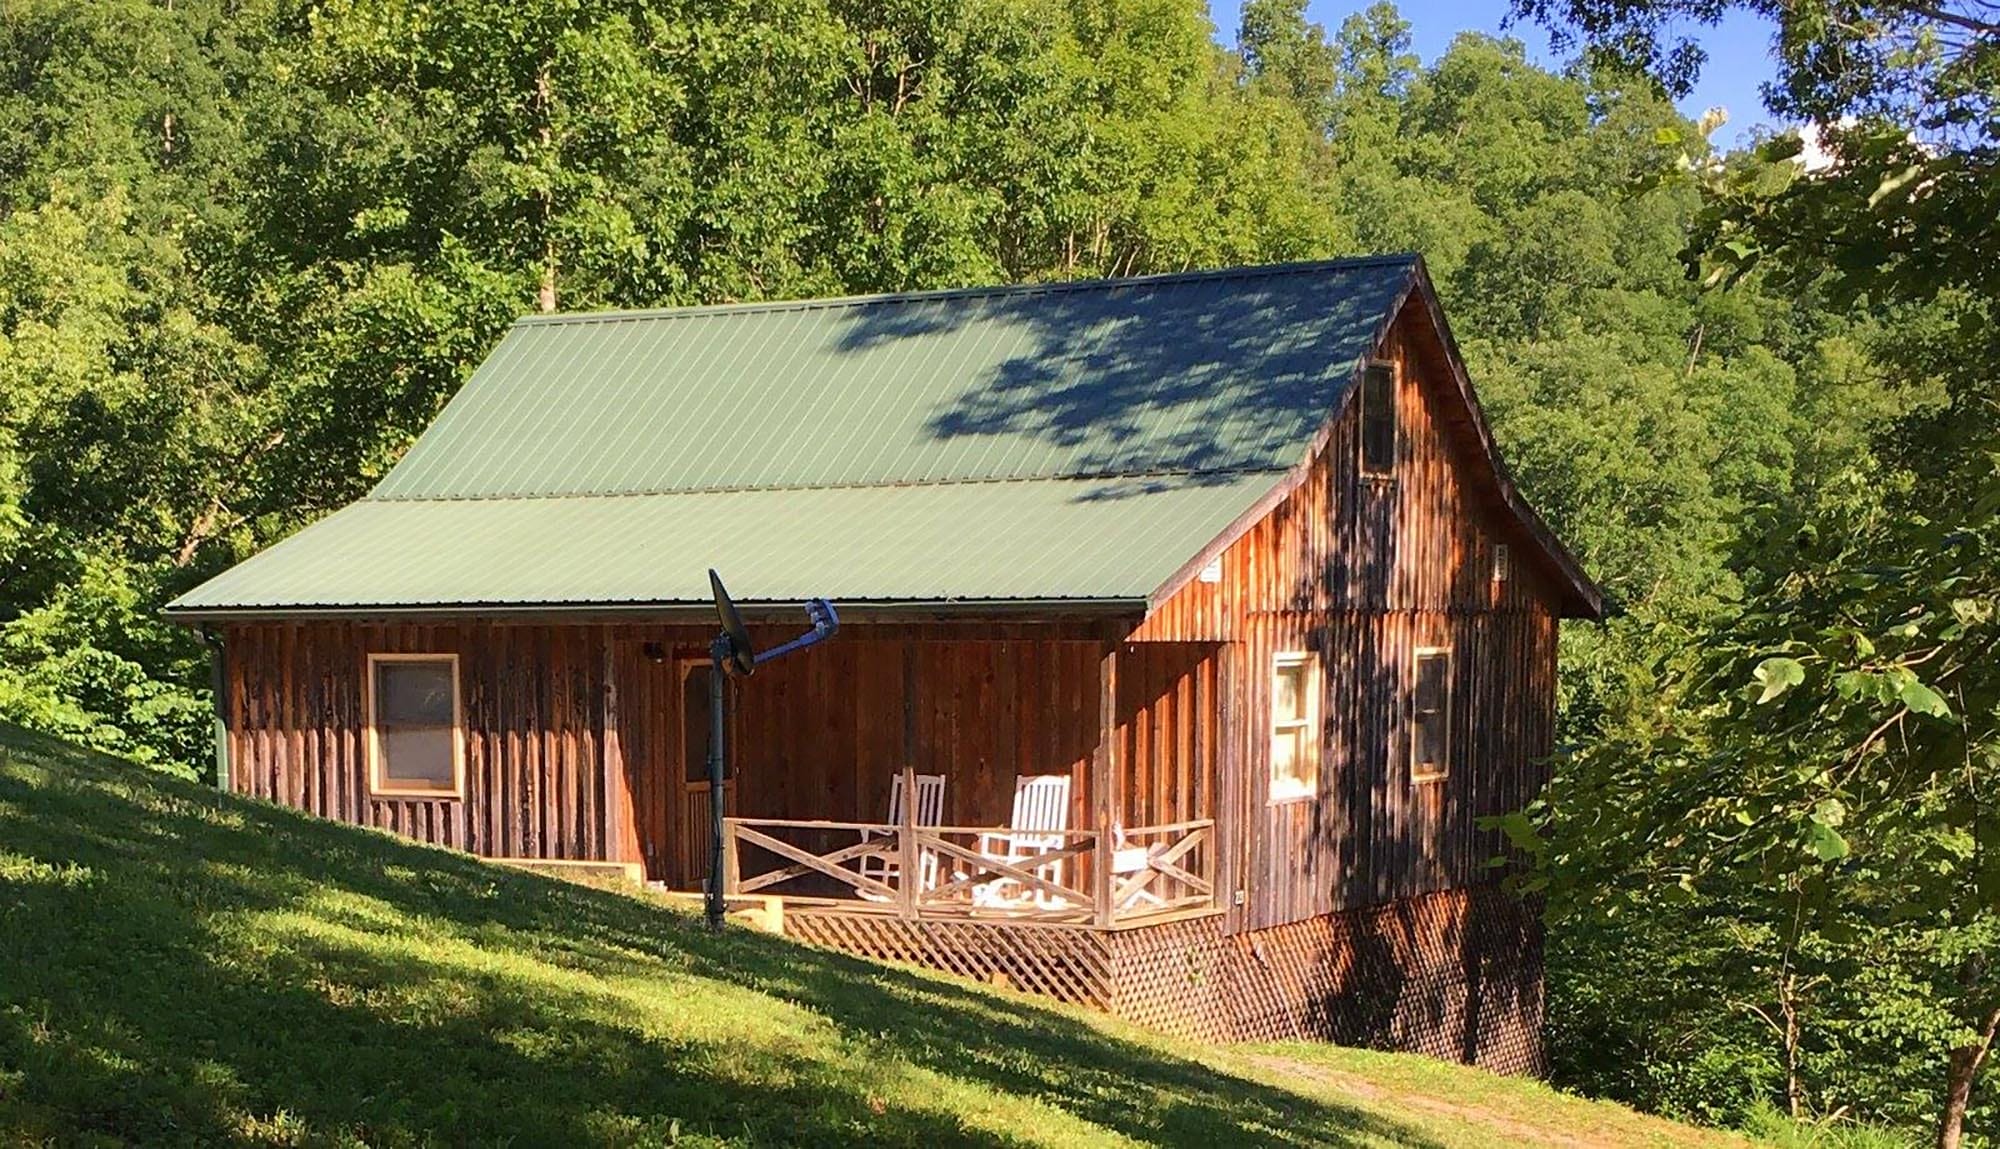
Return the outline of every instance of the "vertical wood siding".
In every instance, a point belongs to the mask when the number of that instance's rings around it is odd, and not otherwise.
[[[1541,787],[1552,738],[1556,628],[1554,584],[1535,543],[1519,530],[1498,501],[1465,411],[1455,397],[1445,353],[1418,304],[1410,305],[1391,328],[1386,354],[1398,367],[1398,464],[1386,479],[1359,474],[1359,404],[1343,411],[1289,493],[1220,554],[1221,581],[1188,583],[1155,609],[1134,633],[1134,639],[1226,642],[1230,708],[1235,715],[1219,753],[1225,890],[1242,889],[1246,905],[1230,913],[1229,929],[1255,929],[1476,882],[1503,845],[1497,834],[1477,829],[1477,818],[1520,808]],[[1270,802],[1270,669],[1276,652],[1314,650],[1322,668],[1320,779],[1317,798]],[[1451,772],[1439,782],[1413,782],[1407,769],[1413,650],[1422,645],[1452,650]],[[1492,579],[1494,546],[1511,546],[1511,578]]]
[[[602,628],[489,627],[312,622],[229,627],[232,785],[237,790],[334,818],[487,855],[568,860],[601,860],[619,856],[612,809],[620,799],[605,770],[607,680]],[[366,658],[370,653],[453,653],[459,656],[464,729],[465,798],[378,797],[370,794],[364,751]]]
[[[938,627],[856,627],[811,654],[768,664],[739,686],[737,753],[746,786],[737,800],[744,817],[886,819],[891,790],[903,768],[946,775],[946,821],[958,825],[1004,825],[1010,815],[1016,776],[1068,773],[1075,780],[1073,824],[1082,824],[1088,763],[1098,740],[1095,707],[1096,662],[1102,642],[1020,632],[1006,638],[1009,627]]]
[[[635,624],[371,624],[322,621],[229,627],[232,783],[237,790],[328,816],[490,856],[644,862],[651,876],[684,886],[697,882],[706,862],[707,798],[684,785],[680,666],[706,658],[708,627]],[[1092,825],[1089,763],[1099,740],[1098,663],[1114,632],[1096,623],[849,625],[839,640],[732,682],[730,810],[744,817],[878,821],[886,817],[890,791],[902,767],[947,775],[947,822],[962,825],[1006,825],[1017,775],[1068,773],[1073,779],[1072,825]],[[363,754],[366,656],[386,652],[458,654],[465,725],[466,788],[463,800],[371,797]],[[1138,660],[1171,707],[1210,706],[1210,685],[1190,652],[1161,647],[1162,662]],[[1167,797],[1143,810],[1193,811],[1213,783],[1147,762]],[[759,628],[760,644],[791,637],[793,627]],[[1152,696],[1141,691],[1131,705],[1153,723]]]
[[[1126,827],[1167,824],[1215,816],[1215,792],[1221,735],[1219,727],[1221,661],[1216,643],[1127,643],[1120,653],[1118,688],[1118,792],[1113,795],[1112,820]]]

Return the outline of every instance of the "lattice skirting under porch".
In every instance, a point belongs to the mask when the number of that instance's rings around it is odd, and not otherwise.
[[[1542,941],[1538,910],[1492,888],[1443,892],[1224,937],[1212,921],[1179,922],[1111,935],[1113,1013],[1148,1027],[1193,1038],[1226,1041],[1317,1039],[1348,1045],[1422,1053],[1511,1073],[1541,1073],[1543,990]]]
[[[796,940],[880,960],[901,961],[935,968],[977,980],[1048,996],[1067,1003],[1109,1010],[1113,1001],[1108,934],[1088,927],[1057,924],[937,920],[908,921],[890,916],[787,907],[783,932]]]
[[[1541,1072],[1542,942],[1537,912],[1496,890],[1480,889],[1438,893],[1268,929],[1223,936],[1219,918],[1185,920],[1113,931],[1077,926],[895,919],[802,908],[786,913],[785,932],[799,940],[879,959],[911,962],[1096,1008],[1166,1033],[1207,1041],[1249,1041],[1303,1038],[1422,1053],[1511,1073]]]

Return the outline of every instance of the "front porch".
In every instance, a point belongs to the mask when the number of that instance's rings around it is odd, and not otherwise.
[[[776,915],[838,915],[859,920],[1061,925],[1096,931],[1225,912],[1233,879],[1219,809],[1218,762],[1225,739],[1215,644],[1118,642],[1099,624],[881,626],[861,623],[807,656],[773,663],[731,683],[720,885],[735,904],[768,907]],[[708,888],[712,817],[706,766],[707,665],[683,644],[657,641],[625,644],[620,653],[622,754],[631,781],[628,856],[640,858],[657,887],[690,893]]]

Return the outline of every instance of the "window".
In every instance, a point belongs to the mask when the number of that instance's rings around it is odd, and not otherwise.
[[[1361,470],[1364,475],[1387,476],[1393,472],[1397,451],[1396,374],[1393,364],[1372,362],[1364,369],[1361,393]]]
[[[1414,667],[1415,678],[1412,702],[1411,756],[1411,776],[1413,781],[1431,781],[1445,778],[1449,772],[1451,672],[1449,651],[1441,648],[1419,648],[1415,653]]]
[[[368,656],[368,714],[367,745],[371,792],[390,795],[459,797],[462,793],[461,714],[458,685],[458,664],[456,655],[372,654]]]
[[[1316,659],[1309,653],[1291,652],[1275,656],[1272,683],[1272,729],[1270,797],[1272,801],[1314,797],[1317,792],[1319,756],[1318,703],[1319,689]]]
[[[711,662],[701,661],[682,663],[682,725],[684,782],[691,784],[706,784],[709,780],[708,754],[712,722],[710,683],[714,671]],[[724,768],[726,781],[729,765],[725,756]]]

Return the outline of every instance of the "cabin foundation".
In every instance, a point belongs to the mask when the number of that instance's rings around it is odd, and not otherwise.
[[[1511,1074],[1540,1074],[1545,1067],[1541,1037],[1543,956],[1538,907],[1491,886],[1440,892],[1364,909],[1323,915],[1280,926],[1231,934],[1217,913],[1106,930],[1083,925],[899,919],[822,907],[786,912],[783,933],[792,939],[873,959],[920,965],[1106,1012],[1164,1034],[1208,1043],[1321,1040],[1352,1046],[1419,1053]]]

